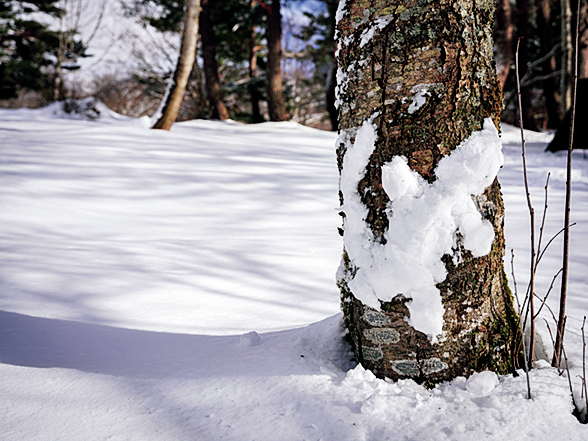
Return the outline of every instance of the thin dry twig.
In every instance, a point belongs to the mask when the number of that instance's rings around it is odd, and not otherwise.
[[[548,322],[547,319],[544,318],[548,331],[550,335],[550,338],[553,346],[555,343],[554,337]],[[557,368],[559,377],[560,376],[563,375],[563,371],[564,372],[559,366]],[[573,391],[572,387],[571,380],[569,380],[570,391],[571,391],[573,397]],[[557,321],[556,324],[557,326]]]
[[[565,198],[564,229],[563,266],[561,285],[560,300],[560,306],[558,327],[552,362],[552,366],[558,365],[561,354],[561,351],[564,328],[564,320],[566,305],[569,256],[570,221],[571,201],[571,185],[572,157],[576,109],[578,70],[578,53],[579,29],[581,5],[582,2],[578,2],[576,20],[575,50],[574,53],[574,80],[572,84],[572,110],[570,132],[567,157],[566,194]]]
[[[540,262],[543,257],[543,256],[549,247],[552,243],[560,234],[564,232],[565,228],[566,227],[564,227],[553,236],[548,243],[545,248],[542,252],[537,261],[538,262]],[[575,221],[574,223],[570,224],[570,228],[576,225]]]
[[[588,392],[586,384],[586,351],[585,328],[586,316],[584,316],[583,322],[581,330],[582,334],[583,348],[583,374],[582,378],[583,386],[583,395],[585,399],[586,403],[586,407],[587,417],[588,415]]]
[[[551,283],[549,288],[544,298],[540,299],[537,295],[535,296],[541,300],[542,303],[540,307],[535,316],[536,319],[539,315],[544,305],[545,306],[546,305],[546,301],[553,288],[555,281],[563,269],[560,269],[554,276]],[[557,325],[557,321],[556,319],[556,323]]]
[[[520,320],[521,312],[520,304],[518,299],[518,295],[517,286],[514,268],[514,251],[515,250],[511,249],[511,269],[513,281],[514,290],[515,290],[514,296],[517,303],[519,322],[519,327],[521,327],[523,350],[524,355],[523,360],[524,371],[526,375],[527,387],[527,400],[532,398],[530,381],[528,364],[526,356],[526,346],[524,332],[524,328],[522,328]]]
[[[519,110],[519,119],[521,135],[523,168],[524,176],[524,180],[527,202],[531,220],[531,260],[529,294],[529,312],[531,319],[530,340],[529,365],[532,366],[534,355],[535,332],[534,311],[534,301],[535,263],[536,258],[535,249],[534,209],[532,205],[529,188],[525,151],[525,141],[522,114],[522,105],[521,90],[519,74],[519,65],[518,58],[520,41],[519,37],[515,54],[515,61],[517,85]]]
[[[542,218],[541,225],[539,232],[539,236],[537,248],[537,254],[540,255],[541,253],[541,245],[543,236],[544,228],[548,206],[548,188],[550,176],[551,172],[548,172],[545,186],[544,207]],[[539,258],[538,257],[535,264],[535,268],[537,267]]]

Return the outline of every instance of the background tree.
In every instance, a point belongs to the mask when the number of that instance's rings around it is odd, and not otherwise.
[[[580,5],[580,26],[578,30],[578,47],[573,49],[578,53],[578,76],[576,109],[573,149],[588,149],[588,129],[585,123],[588,117],[588,2],[583,1]],[[553,139],[548,146],[546,150],[554,152],[568,149],[571,123],[572,111],[570,106],[557,130]],[[578,0],[571,0],[572,14],[572,31],[574,36],[576,31]]]
[[[33,90],[42,92],[47,102],[52,100],[55,81],[60,78],[59,71],[62,67],[73,70],[78,68],[77,64],[71,63],[62,66],[60,60],[70,59],[73,51],[82,56],[85,50],[80,41],[76,39],[75,31],[66,30],[61,34],[40,21],[56,21],[65,12],[58,7],[58,2],[54,0],[20,1],[16,0],[12,1],[0,0],[0,99],[16,98],[21,90]]]
[[[496,62],[497,72],[500,84],[504,89],[511,68],[513,41],[513,35],[514,29],[512,21],[512,10],[510,0],[497,0],[495,32],[494,37],[496,49]]]
[[[495,3],[454,0],[428,3],[396,0],[348,0],[339,12],[341,19],[338,24],[339,72],[338,96],[340,128],[338,159],[341,175],[341,197],[345,251],[339,277],[345,322],[350,334],[357,360],[378,376],[396,379],[412,378],[420,382],[434,383],[488,369],[501,373],[512,372],[518,355],[519,329],[503,266],[504,241],[503,228],[504,209],[498,182],[494,177],[498,167],[489,176],[486,190],[477,195],[466,194],[464,201],[474,197],[476,207],[472,213],[491,234],[483,251],[471,251],[465,226],[455,231],[455,241],[432,267],[431,273],[421,273],[424,262],[410,254],[394,252],[396,246],[407,240],[400,231],[412,222],[401,217],[409,208],[397,208],[395,200],[407,193],[415,211],[418,201],[409,194],[413,190],[417,196],[438,181],[436,166],[475,132],[480,131],[489,117],[493,122],[483,130],[495,143],[499,142],[493,125],[498,125],[501,108],[501,93],[494,65],[492,35]],[[421,241],[441,218],[433,216],[430,223],[414,234]],[[390,262],[394,260],[400,265],[405,257],[415,263],[404,271]],[[420,207],[429,211],[436,204],[432,200]],[[432,240],[429,245],[437,246],[441,237]],[[451,182],[461,179],[453,174],[448,178]],[[420,284],[423,274],[430,284]],[[419,214],[413,221],[423,222]],[[476,156],[475,163],[486,160]]]
[[[545,103],[547,114],[546,128],[557,128],[561,120],[563,113],[561,98],[560,94],[555,49],[557,49],[554,42],[554,33],[553,29],[556,22],[552,19],[552,12],[549,0],[536,0],[537,24],[540,46],[539,55],[542,60],[543,92],[545,99]]]
[[[335,46],[336,12],[339,4],[339,0],[321,0],[323,8],[317,12],[305,12],[305,16],[309,19],[308,25],[304,26],[297,37],[307,44],[307,51],[310,58],[314,64],[314,78],[316,82],[322,83],[324,89],[326,105],[326,109],[328,113],[331,125],[331,130],[337,130],[338,126],[338,114],[335,105],[336,72],[337,66],[335,55]]]
[[[211,113],[211,118],[216,119],[225,120],[229,118],[229,114],[225,105],[219,79],[217,61],[215,36],[213,27],[211,6],[212,0],[201,0],[202,10],[200,16],[200,32],[202,44],[202,53],[206,83],[207,94],[210,105]]]
[[[157,129],[169,130],[176,119],[182,102],[186,87],[195,59],[195,54],[198,32],[198,21],[200,10],[200,0],[186,0],[186,9],[184,17],[184,25],[180,50],[176,68],[171,82],[169,86],[169,90],[162,109],[161,115],[152,128]]]
[[[59,12],[58,30],[57,31],[59,43],[56,54],[54,79],[53,80],[53,100],[57,101],[65,99],[67,94],[64,83],[64,71],[74,71],[80,69],[78,62],[80,58],[85,58],[89,56],[86,52],[88,45],[90,45],[101,25],[107,1],[103,0],[98,6],[97,10],[89,11],[83,0],[58,0]],[[88,35],[82,40],[81,35],[83,26],[87,27]],[[92,20],[88,20],[88,15],[93,15]],[[85,23],[81,22],[85,19]]]
[[[229,2],[212,1],[208,4],[214,40],[202,35],[208,31],[201,29],[201,52],[205,75],[211,83],[218,79],[219,89],[211,95],[213,99],[220,93],[224,104],[232,118],[252,122],[259,122],[263,120],[259,111],[259,101],[265,98],[265,79],[259,72],[266,67],[264,59],[259,59],[257,55],[262,47],[261,40],[262,33],[257,31],[265,26],[265,15],[257,2],[250,0],[234,0]],[[183,10],[177,1],[170,0],[134,0],[127,9],[127,14],[137,17],[160,33],[169,34],[177,33],[183,17]],[[143,81],[152,83],[155,89],[161,89],[162,73],[157,73],[145,62],[142,77]],[[249,105],[254,109],[252,118],[251,113],[244,109],[243,102],[245,97],[250,98]],[[216,105],[210,101],[208,114],[214,117]],[[254,62],[250,64],[250,51],[254,48]],[[214,49],[209,42],[214,41]],[[257,109],[258,117],[254,117]],[[190,104],[185,101],[184,106]]]
[[[281,48],[282,28],[282,21],[280,0],[271,0],[271,10],[268,16],[266,35],[268,49],[266,83],[268,110],[271,121],[284,121],[288,119],[286,112],[283,95],[283,89],[281,65],[281,58],[282,52]]]
[[[520,42],[519,47],[519,65],[520,75],[523,79],[528,73],[528,68],[531,58],[529,53],[532,33],[530,20],[531,18],[532,7],[531,0],[516,0],[516,9],[515,20],[517,32],[517,38]],[[521,87],[522,113],[522,119],[524,128],[537,131],[538,127],[535,120],[535,114],[532,102],[532,95],[530,87],[522,82]]]

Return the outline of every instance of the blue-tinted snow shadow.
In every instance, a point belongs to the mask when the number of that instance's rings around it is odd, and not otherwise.
[[[348,348],[341,338],[341,318],[340,314],[303,328],[257,335],[233,336],[213,336],[181,334],[128,329],[63,320],[34,317],[16,313],[0,311],[0,363],[37,368],[65,368],[94,373],[132,378],[193,378],[307,375],[321,372],[321,367],[326,366],[335,371],[350,368]]]

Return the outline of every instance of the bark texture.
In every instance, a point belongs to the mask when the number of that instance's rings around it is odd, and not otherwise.
[[[218,67],[216,57],[216,45],[211,14],[211,2],[214,0],[201,0],[202,10],[200,16],[200,31],[202,46],[202,54],[204,66],[207,95],[210,106],[211,118],[214,119],[225,120],[229,119],[229,114],[224,101],[218,74]]]
[[[502,96],[494,65],[492,35],[496,0],[347,0],[344,13],[338,24],[338,94],[340,139],[347,138],[353,143],[356,132],[363,122],[378,112],[373,121],[378,127],[376,145],[357,190],[368,212],[366,220],[376,240],[382,241],[388,226],[386,207],[390,200],[382,188],[382,166],[397,155],[405,156],[411,169],[430,182],[435,180],[435,168],[441,158],[447,155],[475,131],[481,130],[485,118],[491,117],[498,127]],[[520,353],[518,323],[503,267],[504,242],[503,225],[504,210],[499,184],[496,180],[482,195],[475,197],[478,210],[494,226],[495,237],[491,252],[486,256],[475,258],[460,245],[461,260],[455,265],[450,254],[442,258],[449,275],[438,285],[445,310],[443,330],[445,337],[437,343],[431,343],[425,334],[412,328],[405,319],[409,314],[406,298],[400,292],[391,302],[381,302],[380,311],[360,303],[348,286],[357,268],[345,252],[339,281],[345,322],[350,334],[357,360],[380,377],[396,379],[411,378],[419,382],[431,384],[487,369],[502,373],[511,372]],[[428,88],[427,101],[416,110],[409,111],[417,91],[424,85]],[[338,146],[338,163],[341,171],[346,148],[343,143]],[[341,205],[346,204],[340,191]]]
[[[161,116],[152,128],[157,129],[169,130],[175,121],[177,117],[183,99],[190,74],[194,63],[198,32],[198,25],[200,10],[200,0],[186,0],[186,6],[181,44],[180,53],[170,89],[163,108]]]
[[[268,47],[267,68],[267,97],[269,117],[271,121],[284,121],[288,120],[283,97],[282,85],[281,62],[281,41],[282,33],[280,0],[272,0],[271,5],[271,12],[269,15],[267,25],[267,43]]]

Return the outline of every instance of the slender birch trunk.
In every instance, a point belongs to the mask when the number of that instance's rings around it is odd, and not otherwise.
[[[198,32],[198,25],[200,10],[200,0],[186,0],[186,6],[180,52],[176,68],[172,80],[172,84],[163,107],[161,116],[152,128],[157,129],[169,130],[175,121],[177,117],[183,99],[190,74],[194,63]]]

